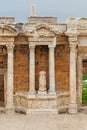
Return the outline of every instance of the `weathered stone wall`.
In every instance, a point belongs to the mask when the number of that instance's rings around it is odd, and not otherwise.
[[[29,50],[27,45],[17,45],[15,46],[14,57],[14,87],[15,91],[26,90],[28,89],[29,81]],[[55,52],[55,61],[56,77],[56,88],[57,92],[59,90],[68,90],[69,88],[69,48],[67,44],[67,46],[65,45],[58,45],[57,47],[56,45]],[[48,46],[44,46],[44,45],[42,46],[36,46],[35,53],[35,79],[36,89],[38,89],[39,85],[39,73],[40,71],[44,71],[48,74],[46,75],[47,77],[47,90],[49,86],[49,51]]]
[[[14,54],[14,92],[19,91],[21,91],[26,90],[24,91],[28,90],[29,86],[29,49],[28,45],[15,45]]]
[[[38,91],[39,83],[39,72],[41,71],[45,71],[46,73],[47,87],[46,85],[47,89],[49,85],[48,86],[49,83],[49,79],[48,81],[49,78],[48,77],[49,73],[48,75],[49,71],[49,53],[48,46],[43,45],[41,46],[36,46],[36,47],[35,51],[36,49],[35,54],[35,63],[36,61],[35,68],[36,66],[35,71],[35,80],[36,88]]]
[[[55,49],[55,68],[56,72],[55,70],[56,74],[56,89],[57,91],[64,90],[69,90],[69,46],[67,45],[57,45]]]

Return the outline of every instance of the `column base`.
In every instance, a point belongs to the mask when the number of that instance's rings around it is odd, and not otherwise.
[[[9,115],[14,115],[15,113],[15,107],[14,106],[10,107],[11,106],[6,106],[5,109],[6,114]]]
[[[77,112],[77,104],[71,103],[69,105],[69,111],[68,109],[69,114],[76,114]]]
[[[46,95],[47,93],[47,91],[38,91],[38,94],[42,95]]]
[[[53,91],[49,90],[48,93],[50,95],[56,95],[56,91]]]
[[[15,113],[14,109],[6,109],[6,114],[9,115],[15,115]]]
[[[31,91],[30,89],[28,92],[30,94],[36,94],[36,91],[34,90]]]

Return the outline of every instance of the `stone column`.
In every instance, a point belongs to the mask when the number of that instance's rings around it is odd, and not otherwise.
[[[13,53],[14,45],[13,44],[11,45],[6,45],[8,54],[7,68],[7,97],[6,104],[6,108],[9,112],[9,110],[13,110]]]
[[[49,48],[49,92],[55,92],[55,60],[54,53],[55,45],[50,45],[48,46]]]
[[[30,69],[29,74],[30,74],[29,79],[29,93],[35,93],[35,45],[29,45],[30,51],[30,59],[29,57],[30,64],[29,71]]]
[[[70,98],[69,111],[70,114],[74,114],[77,113],[77,108],[76,95],[76,42],[74,41],[75,42],[70,42]]]

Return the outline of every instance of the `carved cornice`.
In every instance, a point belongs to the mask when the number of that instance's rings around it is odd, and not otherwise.
[[[66,36],[70,37],[74,37],[75,35],[75,37],[79,35],[79,34],[78,30],[67,30],[65,33]]]
[[[68,39],[70,44],[73,43],[77,42],[77,36],[69,36]]]

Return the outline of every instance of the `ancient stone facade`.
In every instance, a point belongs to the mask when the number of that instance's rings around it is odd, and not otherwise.
[[[0,107],[4,107],[6,112],[21,111],[25,112],[26,114],[33,113],[46,113],[57,114],[61,112],[61,110],[68,110],[68,112],[72,114],[76,113],[80,108],[82,104],[82,82],[83,64],[83,60],[87,60],[87,18],[69,18],[66,24],[59,24],[56,17],[42,17],[30,16],[27,23],[15,23],[15,19],[11,17],[1,17],[0,20]]]

